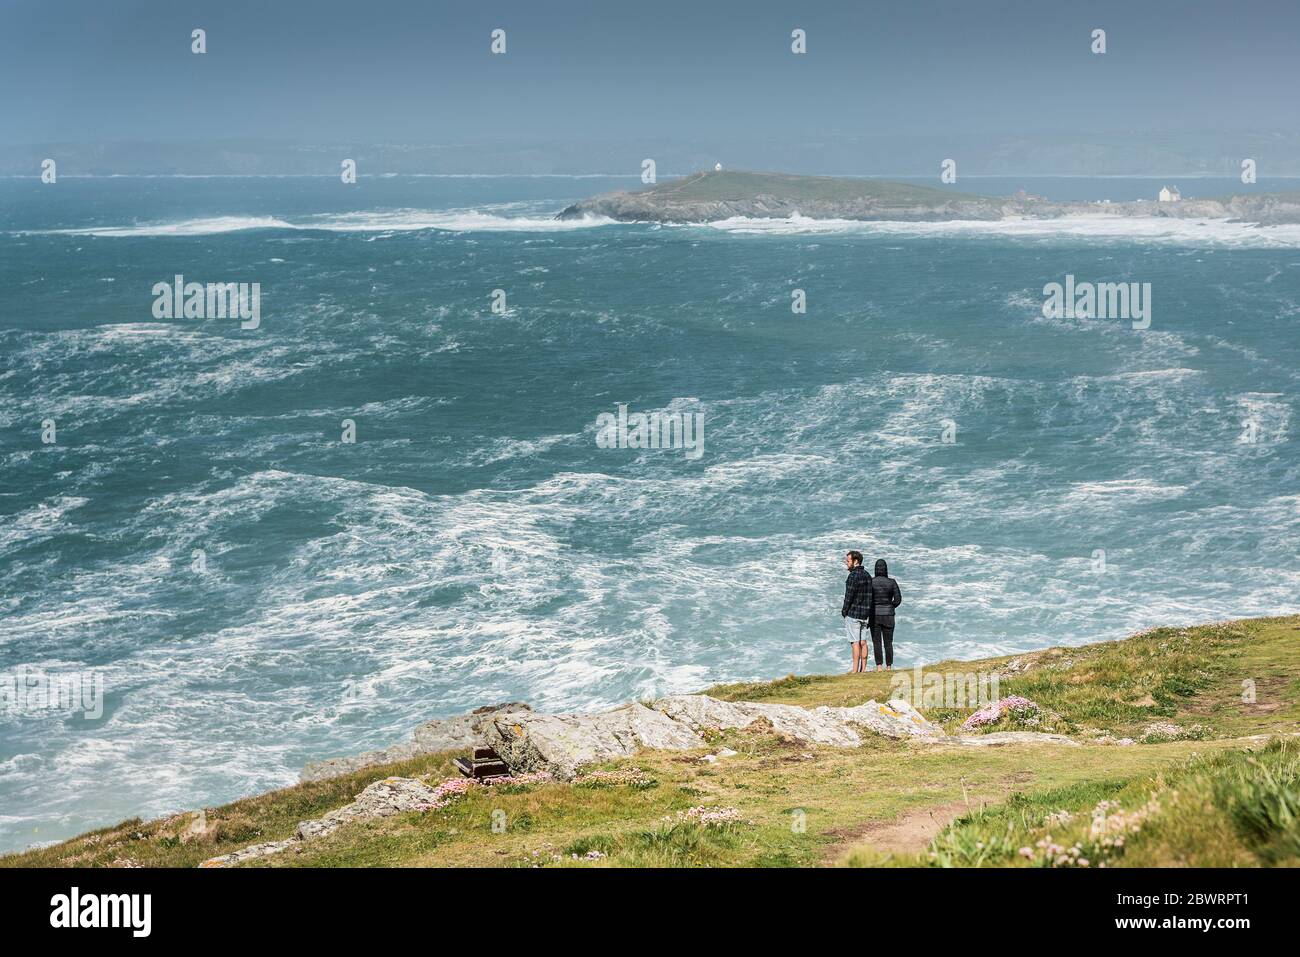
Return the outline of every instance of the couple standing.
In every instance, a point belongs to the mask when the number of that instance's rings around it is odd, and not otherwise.
[[[856,550],[846,553],[845,562],[848,573],[841,612],[852,651],[853,665],[851,673],[867,672],[869,660],[866,638],[869,633],[872,641],[877,671],[882,669],[882,644],[884,669],[892,670],[893,650],[892,643],[895,621],[895,609],[902,601],[900,588],[895,580],[888,575],[887,562],[883,559],[876,560],[874,576],[868,575],[864,567],[862,554]]]

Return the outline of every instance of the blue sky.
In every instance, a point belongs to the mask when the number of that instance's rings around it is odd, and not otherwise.
[[[908,0],[904,2],[772,2],[768,0],[663,0],[646,4],[544,0],[514,3],[391,0],[292,2],[232,0],[4,0],[0,7],[0,144],[268,137],[317,142],[427,143],[643,136],[687,138],[709,135],[750,138],[837,135],[984,134],[1002,136],[1044,131],[1294,129],[1300,124],[1300,3],[1276,1],[1091,3],[1050,0]],[[808,55],[790,54],[790,31],[797,26],[808,31]],[[1107,29],[1108,53],[1092,55],[1088,36],[1094,27]],[[507,29],[508,54],[489,54],[489,32]],[[207,29],[209,53],[190,54],[190,30]]]

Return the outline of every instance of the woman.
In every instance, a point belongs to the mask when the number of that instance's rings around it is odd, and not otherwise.
[[[868,580],[867,587],[871,609],[871,634],[877,672],[882,670],[882,643],[884,654],[884,670],[892,670],[893,652],[892,642],[895,623],[895,609],[902,601],[901,590],[895,580],[888,575],[888,567],[884,558],[875,562],[875,575]]]

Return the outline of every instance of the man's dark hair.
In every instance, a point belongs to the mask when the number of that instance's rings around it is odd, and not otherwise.
[[[854,564],[859,566],[862,565],[864,560],[861,552],[855,550],[851,550],[847,554]]]

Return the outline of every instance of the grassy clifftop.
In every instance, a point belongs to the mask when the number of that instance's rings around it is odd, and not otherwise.
[[[639,195],[676,202],[721,201],[744,201],[756,196],[767,195],[796,203],[845,203],[860,200],[872,200],[893,204],[941,204],[959,199],[979,199],[974,196],[946,189],[874,179],[799,175],[767,172],[731,171],[708,171],[657,184],[640,191]]]
[[[836,219],[885,222],[993,221],[1014,217],[1053,219],[1070,216],[1147,217],[1155,216],[1188,219],[1232,219],[1264,225],[1300,222],[1300,200],[1295,193],[1259,193],[1161,203],[1150,201],[1106,203],[1054,201],[1019,194],[1011,197],[981,196],[945,188],[863,178],[813,176],[751,171],[704,171],[636,190],[609,193],[576,202],[559,213],[561,220],[596,216],[627,222],[704,223],[736,217]]]
[[[906,220],[995,219],[1003,217],[1007,202],[940,188],[864,178],[811,176],[766,172],[732,171],[704,171],[629,192],[614,192],[579,201],[559,213],[560,219],[599,215],[621,221],[708,222],[735,216],[767,218],[800,215],[816,219],[839,218],[862,220]]]
[[[1153,630],[1125,640],[972,662],[944,662],[925,673],[998,672],[1001,694],[1030,698],[1040,709],[1029,718],[1008,717],[990,731],[1021,725],[1068,734],[1080,745],[1030,744],[982,747],[872,739],[859,749],[826,748],[786,739],[761,725],[713,734],[705,752],[644,752],[564,784],[547,781],[472,787],[441,808],[345,825],[328,836],[260,862],[272,866],[793,866],[821,865],[1114,866],[1183,864],[1205,866],[1300,864],[1300,729],[1300,616]],[[47,848],[0,858],[5,866],[190,866],[250,844],[288,837],[298,822],[347,805],[364,786],[391,776],[453,778],[452,754],[435,754],[152,822],[129,821]],[[889,696],[889,675],[792,676],[775,682],[719,686],[706,693],[725,699],[843,707]],[[923,706],[925,716],[953,731],[972,710]]]

